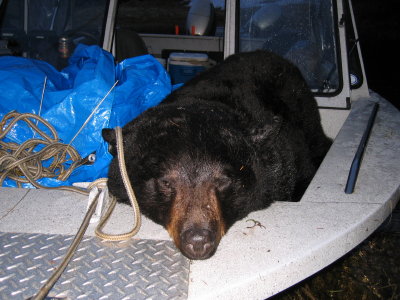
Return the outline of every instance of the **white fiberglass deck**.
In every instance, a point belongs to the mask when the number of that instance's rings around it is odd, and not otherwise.
[[[203,261],[193,261],[190,265],[188,295],[188,299],[264,299],[302,280],[328,265],[356,246],[375,230],[390,213],[398,201],[400,193],[400,112],[385,100],[373,93],[371,98],[359,100],[353,103],[351,112],[320,168],[301,201],[296,203],[286,202],[275,203],[268,209],[252,213],[247,217],[233,226],[222,240],[216,254],[210,259]],[[70,235],[75,233],[80,224],[86,209],[87,202],[84,196],[59,191],[31,190],[0,188],[0,232],[7,232],[57,234]],[[350,195],[343,193],[350,165],[368,120],[372,105],[371,101],[379,101],[380,106],[364,157],[354,193]],[[135,238],[142,239],[169,240],[167,232],[161,227],[144,218],[141,230]],[[131,221],[130,208],[119,204],[107,229],[112,230],[123,231],[128,228]],[[87,235],[93,235],[93,225],[88,230]],[[255,226],[251,219],[260,222],[261,226]]]

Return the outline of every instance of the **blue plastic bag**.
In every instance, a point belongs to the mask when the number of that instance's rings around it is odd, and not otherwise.
[[[76,169],[66,181],[46,178],[38,180],[41,185],[49,186],[71,185],[75,182],[90,181],[107,176],[108,168],[112,158],[101,135],[101,129],[123,126],[145,110],[160,103],[170,93],[172,88],[168,74],[158,61],[150,55],[146,55],[127,59],[115,66],[113,56],[97,46],[91,46],[79,45],[69,60],[69,66],[59,72],[46,62],[16,57],[0,57],[0,119],[9,112],[15,110],[21,113],[28,112],[38,114],[41,100],[44,81],[47,76],[46,86],[40,115],[52,125],[57,131],[62,143],[68,144],[100,102],[107,94],[118,79],[118,83],[97,109],[94,115],[73,141],[72,145],[83,158],[96,151],[96,160],[94,164],[82,166]],[[7,136],[6,140],[21,143],[33,137],[33,131],[23,124],[18,123]],[[14,181],[7,179],[2,186],[16,186]],[[29,183],[24,187],[32,187]]]

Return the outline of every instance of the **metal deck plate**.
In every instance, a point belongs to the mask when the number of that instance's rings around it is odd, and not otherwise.
[[[65,297],[69,299],[186,299],[188,290],[189,260],[182,256],[171,241],[145,240],[131,240],[124,242],[103,242],[93,237],[85,237],[64,273],[50,292],[48,297]],[[56,235],[0,233],[0,299],[25,299],[34,295],[43,284],[50,276],[62,259],[73,238],[72,236]]]

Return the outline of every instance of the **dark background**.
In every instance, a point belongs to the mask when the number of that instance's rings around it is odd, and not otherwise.
[[[400,65],[400,48],[398,44],[400,40],[400,14],[398,8],[399,0],[353,0],[353,8],[359,35],[360,42],[369,88],[373,90],[391,102],[400,110],[400,77],[399,73]]]

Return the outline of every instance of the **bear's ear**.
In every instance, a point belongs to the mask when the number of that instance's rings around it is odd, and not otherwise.
[[[279,133],[282,123],[282,117],[278,116],[274,116],[271,121],[272,122],[268,122],[264,123],[262,127],[255,127],[250,129],[250,137],[252,142],[256,144],[263,143],[268,140],[273,140]]]
[[[103,129],[102,130],[102,134],[103,138],[109,145],[108,151],[114,156],[116,155],[116,140],[115,131],[112,129],[105,128]]]

